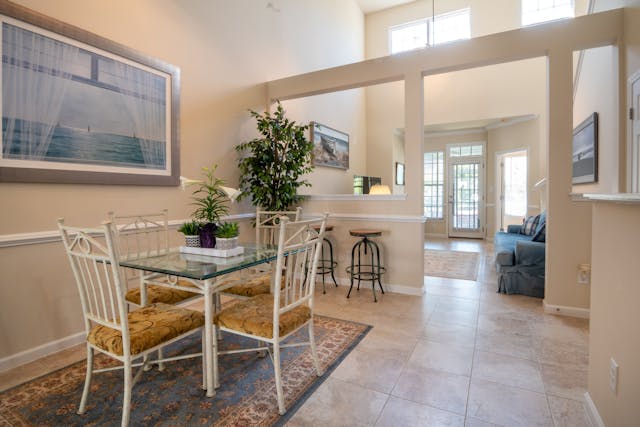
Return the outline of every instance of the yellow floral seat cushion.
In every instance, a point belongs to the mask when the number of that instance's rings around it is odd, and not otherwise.
[[[228,294],[232,294],[244,297],[253,297],[258,295],[269,294],[271,287],[271,280],[272,274],[270,273],[259,272],[259,273],[248,275],[234,275],[228,278],[223,279],[216,284],[225,288],[221,291]],[[284,285],[284,278],[283,276],[281,289]]]
[[[205,319],[202,312],[160,303],[156,303],[133,311],[128,314],[130,341],[130,349],[131,355],[135,355],[204,325]],[[120,331],[101,325],[96,325],[90,331],[87,337],[89,342],[99,348],[111,353],[123,356],[123,339]]]
[[[274,306],[273,295],[259,295],[239,302],[229,307],[224,309],[217,314],[214,321],[219,326],[250,334],[267,338],[273,338],[273,310]],[[298,328],[311,318],[311,311],[309,307],[305,305],[301,305],[279,316],[279,335],[284,336]]]
[[[179,289],[176,289],[158,285],[147,285],[146,289],[147,293],[147,303],[150,304],[158,303],[171,304],[176,304],[199,295],[199,294]],[[135,304],[140,305],[141,298],[140,293],[140,288],[138,287],[129,290],[126,294],[125,298],[126,300]],[[178,280],[178,285],[186,287],[195,287],[194,284],[186,280]]]

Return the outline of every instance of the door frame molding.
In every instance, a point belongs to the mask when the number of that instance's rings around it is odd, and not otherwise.
[[[633,120],[626,120],[627,124],[626,129],[628,130],[627,135],[627,177],[626,181],[627,185],[626,192],[640,192],[640,187],[638,185],[640,170],[640,161],[638,160],[640,156],[640,142],[634,141],[633,128]],[[625,114],[627,119],[629,110],[634,107],[633,90],[633,84],[640,79],[640,70],[638,70],[627,79],[627,108]],[[640,118],[640,111],[634,111],[634,119]]]
[[[485,239],[487,234],[486,219],[486,198],[487,144],[487,140],[477,140],[475,141],[470,141],[446,144],[445,151],[445,169],[446,191],[445,195],[446,207],[446,233],[448,237],[477,238]],[[481,169],[480,174],[482,199],[480,203],[479,210],[481,231],[478,233],[470,233],[466,237],[463,232],[459,235],[451,236],[451,213],[452,205],[450,201],[451,191],[453,183],[451,177],[452,170],[451,165],[455,162],[451,159],[459,159],[480,160]],[[450,147],[463,146],[468,146],[471,145],[482,145],[482,156],[470,156],[450,157]]]
[[[506,154],[524,151],[527,157],[526,191],[527,189],[526,210],[528,215],[529,203],[529,195],[531,191],[529,188],[530,156],[530,149],[527,145],[526,147],[508,149],[495,152],[495,164],[494,183],[496,184],[494,212],[496,230],[493,230],[493,232],[497,231],[501,222],[501,216],[499,210],[503,204],[500,198],[502,191],[501,184],[501,170],[499,158]]]

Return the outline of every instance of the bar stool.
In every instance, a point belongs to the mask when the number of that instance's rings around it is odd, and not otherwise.
[[[353,246],[351,254],[351,265],[346,270],[350,277],[350,288],[347,297],[349,299],[354,283],[354,279],[358,280],[357,290],[359,290],[361,280],[370,280],[372,284],[372,289],[374,298],[374,302],[377,302],[375,287],[375,282],[377,281],[381,291],[384,295],[384,290],[381,284],[380,276],[385,273],[385,267],[381,266],[380,261],[380,253],[379,248],[376,242],[369,238],[381,236],[383,230],[367,229],[355,229],[349,231],[350,235],[356,237],[362,238]],[[367,253],[370,257],[370,261],[367,265]],[[361,262],[364,254],[364,264]]]
[[[333,225],[326,225],[325,230],[325,235],[323,239],[321,250],[320,258],[318,261],[316,274],[322,275],[322,280],[323,294],[326,294],[325,284],[324,279],[325,275],[330,274],[333,280],[336,287],[338,286],[334,273],[335,268],[338,262],[334,261],[333,250],[333,246],[331,241],[327,237],[326,232],[329,232],[333,230]],[[329,253],[329,258],[325,258],[325,246]],[[320,229],[318,226],[314,228],[318,233]]]

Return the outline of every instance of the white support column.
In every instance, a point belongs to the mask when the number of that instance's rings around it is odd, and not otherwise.
[[[577,264],[590,262],[591,242],[591,216],[589,204],[572,202],[570,196],[572,189],[572,143],[573,115],[573,62],[572,51],[568,45],[563,44],[550,50],[548,57],[548,142],[547,159],[548,177],[547,206],[548,216],[547,223],[545,303],[551,305],[584,308],[589,308],[589,287],[577,284]]]

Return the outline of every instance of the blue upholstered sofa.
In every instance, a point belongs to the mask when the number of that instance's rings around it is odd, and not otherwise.
[[[538,231],[544,226],[542,242],[533,241],[534,235],[521,234],[522,225],[512,225],[508,226],[507,232],[497,232],[494,239],[494,245],[496,257],[496,265],[498,276],[498,292],[509,294],[520,294],[543,298],[544,294],[545,259],[545,238],[544,234],[546,227],[546,216],[542,213],[540,224],[536,226]]]

